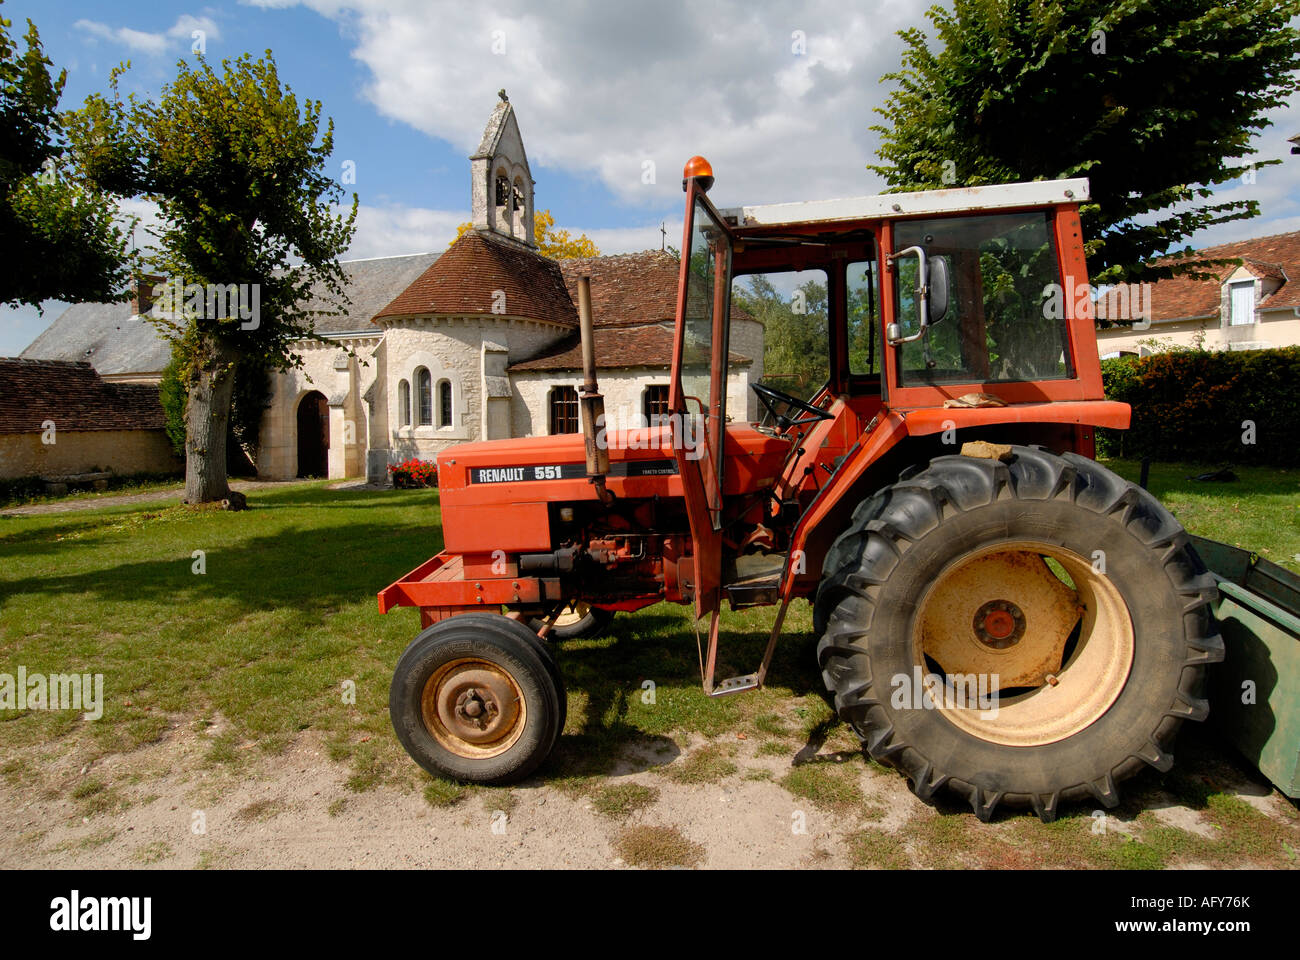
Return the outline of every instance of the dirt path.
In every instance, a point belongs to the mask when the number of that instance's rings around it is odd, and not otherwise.
[[[1090,842],[1090,818],[1075,820],[1068,844],[1058,831],[1035,849],[1035,832],[1048,830],[1029,817],[982,825],[967,813],[928,807],[910,794],[902,778],[827,747],[808,758],[846,775],[866,802],[838,808],[795,796],[778,781],[791,771],[792,756],[764,752],[756,741],[690,739],[660,755],[630,752],[623,772],[599,779],[605,790],[638,784],[653,798],[629,814],[611,816],[592,795],[563,782],[528,781],[507,791],[472,791],[451,806],[433,806],[416,790],[383,786],[358,793],[346,786],[353,769],[330,761],[315,734],[306,734],[279,756],[249,749],[235,766],[207,762],[212,739],[222,726],[200,733],[179,720],[160,742],[80,768],[74,751],[45,765],[37,779],[6,766],[0,784],[0,862],[9,867],[68,868],[152,867],[171,868],[427,868],[431,867],[622,868],[629,836],[668,838],[688,849],[687,863],[704,868],[840,868],[862,864],[863,831],[881,845],[874,866],[1080,866],[1075,849]],[[1234,792],[1299,844],[1288,803],[1261,783],[1241,782]],[[1201,837],[1215,837],[1213,814],[1168,800],[1149,806],[1157,821]],[[729,751],[733,770],[707,782],[681,782],[672,776],[720,745]],[[1142,828],[1116,820],[1113,828],[1126,835]],[[1197,771],[1220,770],[1193,759]]]
[[[73,497],[53,502],[0,509],[0,514],[13,516],[68,513],[145,502],[180,502],[184,489],[177,488],[170,490],[159,490],[140,493],[94,497]],[[309,480],[294,480],[290,481],[233,481],[229,484],[232,489],[245,493],[270,488],[281,488],[289,485],[313,482]]]

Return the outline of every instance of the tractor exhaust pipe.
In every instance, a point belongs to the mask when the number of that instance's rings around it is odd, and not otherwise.
[[[578,306],[584,378],[580,401],[585,442],[586,468],[589,482],[595,485],[600,499],[605,505],[612,501],[613,497],[604,484],[610,468],[607,438],[601,441],[600,431],[604,424],[604,401],[597,384],[593,323],[590,292],[590,277],[581,275],[578,280]]]

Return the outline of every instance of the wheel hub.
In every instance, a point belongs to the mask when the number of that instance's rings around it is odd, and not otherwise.
[[[1123,688],[1133,660],[1134,636],[1131,617],[1116,587],[1078,554],[1056,545],[1031,541],[1015,541],[990,546],[954,561],[938,575],[919,603],[914,623],[917,664],[923,668],[937,666],[952,699],[936,706],[957,726],[987,741],[1019,746],[1049,743],[1070,736],[1097,720],[1115,701]],[[968,701],[972,674],[978,687],[994,695],[991,705]],[[1072,635],[1078,634],[1068,661],[1064,653]],[[955,695],[964,690],[967,700]]]
[[[1037,553],[1019,549],[1004,549],[964,562],[941,579],[924,605],[922,624],[923,650],[949,674],[989,675],[990,690],[1039,686],[1060,672],[1065,645],[1080,616],[1079,596],[1056,576]]]
[[[978,639],[983,643],[995,649],[1004,649],[1020,641],[1026,629],[1026,624],[1023,612],[1012,602],[1005,600],[993,600],[981,606],[974,616],[973,627]]]
[[[444,665],[429,678],[422,698],[425,723],[431,734],[449,749],[462,756],[479,758],[503,752],[517,739],[524,720],[522,695],[511,677],[500,665],[481,660],[463,660]]]

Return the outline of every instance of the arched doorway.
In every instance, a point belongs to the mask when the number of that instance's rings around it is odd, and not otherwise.
[[[302,397],[297,408],[297,427],[298,477],[328,477],[329,423],[329,409],[326,397],[318,391],[310,391]]]

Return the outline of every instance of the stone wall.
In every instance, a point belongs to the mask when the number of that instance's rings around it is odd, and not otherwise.
[[[1284,311],[1257,311],[1257,323],[1246,325],[1224,326],[1218,318],[1198,320],[1153,323],[1149,329],[1140,331],[1127,327],[1118,327],[1097,331],[1098,351],[1103,356],[1115,352],[1142,354],[1152,352],[1152,345],[1142,341],[1155,341],[1156,349],[1166,349],[1177,346],[1192,347],[1199,341],[1204,349],[1261,349],[1300,345],[1300,320],[1288,309]]]
[[[488,379],[496,380],[498,349],[503,347],[510,362],[527,358],[571,331],[565,326],[506,316],[480,316],[474,317],[409,320],[387,326],[381,364],[386,404],[384,433],[375,430],[371,440],[371,473],[375,473],[379,459],[392,464],[413,456],[430,461],[445,447],[483,438],[488,417],[484,405],[485,384],[498,393]],[[417,368],[428,367],[435,387],[434,426],[418,426]],[[437,426],[436,384],[446,378],[452,389],[452,424],[448,427]],[[411,425],[402,426],[398,405],[400,381],[407,380],[411,390]]]
[[[181,472],[185,463],[173,455],[171,445],[163,430],[137,430],[123,431],[103,430],[99,431],[56,431],[53,444],[44,444],[40,433],[0,434],[0,478],[9,479],[20,477],[65,475],[107,470],[119,475]]]
[[[307,394],[317,391],[325,396],[329,405],[330,439],[328,474],[330,478],[359,477],[366,473],[365,454],[369,440],[369,421],[362,395],[367,378],[374,378],[371,355],[379,342],[378,335],[342,336],[330,342],[300,342],[294,346],[304,361],[300,368],[273,375],[271,402],[264,414],[260,429],[257,465],[259,478],[286,479],[296,477],[298,472],[297,425],[298,406]],[[362,366],[358,360],[347,355],[348,347],[370,366]]]
[[[549,435],[550,392],[557,386],[580,387],[583,379],[580,371],[516,371],[512,375],[514,389],[512,400],[512,428],[515,436]],[[665,368],[633,368],[598,372],[598,385],[603,396],[608,430],[620,430],[645,425],[643,413],[645,390],[652,385],[669,385],[669,370]],[[740,367],[729,376],[727,405],[732,422],[748,419],[746,412],[751,394],[748,368]]]

